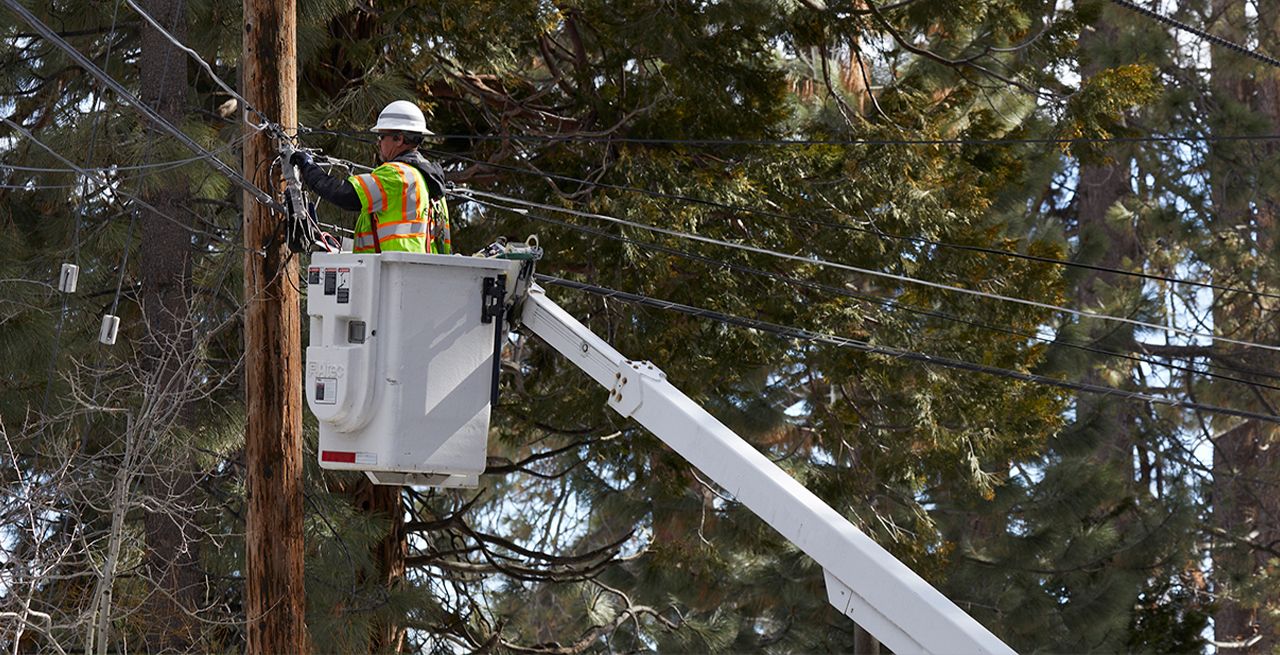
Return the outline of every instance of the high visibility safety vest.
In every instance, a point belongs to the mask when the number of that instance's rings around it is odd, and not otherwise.
[[[383,164],[367,174],[355,175],[348,178],[360,199],[362,208],[355,225],[354,253],[368,253],[385,251],[426,252],[451,255],[450,231],[447,205],[443,197],[431,198],[426,181],[421,171],[408,163],[393,161]]]

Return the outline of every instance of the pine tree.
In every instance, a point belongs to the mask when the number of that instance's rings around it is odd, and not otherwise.
[[[1194,491],[1169,471],[1170,484],[1153,482],[1153,469],[1162,467],[1158,454],[1178,428],[1165,414],[1148,411],[1131,402],[1081,393],[1074,401],[1069,423],[1035,457],[1006,463],[1011,467],[1010,483],[994,491],[995,507],[968,507],[954,519],[961,568],[950,580],[950,589],[978,588],[977,601],[1003,613],[1014,647],[1074,652],[1181,651],[1197,649],[1205,612],[1201,605],[1161,592],[1183,581],[1184,570],[1195,558],[1195,542],[1188,536],[1195,519]],[[1060,233],[1073,261],[1114,270],[1144,272],[1147,248],[1138,225],[1141,198],[1134,197],[1131,170],[1142,154],[1126,146],[1073,144],[1045,182],[1049,201],[1036,208]],[[1070,137],[1112,137],[1133,133],[1126,124],[1159,99],[1153,67],[1168,41],[1153,24],[1135,23],[1129,15],[1084,4],[1079,10],[1083,36],[1076,54],[1082,81],[1069,106],[1073,112],[1060,128]],[[1145,390],[1150,367],[1136,363],[1146,337],[1135,328],[1110,321],[1070,318],[1057,328],[1057,337],[1042,368],[1093,384]],[[1133,277],[1091,269],[1074,269],[1068,278],[1075,307],[1157,323],[1166,321],[1148,286]],[[1179,633],[1185,642],[1149,628],[1143,618],[1146,608],[1165,613],[1165,621],[1192,627]]]
[[[1085,232],[1116,227],[1147,208],[1115,202],[1120,188],[1078,214],[1080,232],[1060,226],[1061,180],[1122,173],[1145,153],[1072,146],[1065,154],[1022,137],[1123,135],[1138,106],[1153,104],[1149,63],[1089,50],[1097,65],[1077,89],[1056,76],[1078,56],[1074,40],[1098,18],[1094,4],[1059,13],[1055,2],[922,0],[891,7],[863,1],[822,8],[819,3],[467,2],[436,5],[386,0],[305,4],[300,29],[302,140],[338,156],[367,163],[369,146],[355,137],[390,99],[416,99],[442,136],[430,149],[457,182],[516,197],[946,284],[1062,304],[1086,297],[1159,319],[1148,290],[1103,277],[1077,279],[1046,263],[939,246],[937,242],[1142,268],[1139,240],[1124,261]],[[1196,598],[1183,576],[1200,496],[1176,474],[1153,498],[1144,475],[1175,474],[1172,465],[1131,467],[1131,450],[1150,463],[1171,452],[1169,418],[1127,405],[1076,400],[1049,388],[801,342],[554,289],[552,295],[630,357],[651,360],[719,417],[1018,648],[1172,650],[1196,643]],[[820,569],[640,428],[613,415],[576,370],[532,339],[511,342],[481,491],[385,490],[365,509],[348,496],[371,492],[359,476],[308,470],[308,612],[314,642],[345,651],[496,649],[577,652],[618,649],[726,652],[848,650],[863,637],[825,602]],[[1086,340],[1127,353],[1136,336],[1060,321],[1048,311],[683,241],[546,211],[522,214],[455,204],[455,246],[470,253],[496,237],[537,234],[548,253],[540,272],[741,315],[1004,368],[1137,386],[1139,369],[1126,360],[1041,345],[1032,337],[1049,325],[1061,342]],[[170,442],[197,445],[205,507],[198,542],[209,582],[202,619],[240,619],[241,531],[236,376],[237,195],[204,168],[185,167],[195,198],[192,286],[207,290],[191,308],[205,393],[191,430],[166,430]],[[0,71],[22,93],[12,114],[66,153],[84,149],[94,117],[102,116],[98,164],[181,159],[116,102],[84,115],[92,86],[45,44],[15,36]],[[93,371],[43,382],[60,298],[25,282],[3,316],[15,366],[3,373],[0,415],[11,432],[48,392],[93,381]],[[92,428],[19,429],[17,470],[51,477],[62,454],[71,454],[86,488],[107,496],[134,431],[122,414],[92,413]],[[139,338],[139,282],[125,202],[101,194],[84,203],[81,283],[108,290],[122,273],[126,341]],[[4,227],[22,256],[3,263],[6,279],[48,280],[76,225],[65,210],[75,190],[10,190]],[[42,13],[104,56],[114,75],[138,87],[139,25],[68,1]],[[224,79],[233,79],[239,40],[238,12],[219,3],[188,3],[187,39]],[[212,147],[233,148],[238,125],[219,116],[226,98],[203,74],[191,74],[189,131]],[[81,581],[39,587],[39,611],[56,610],[56,640],[73,645],[92,584]],[[103,296],[71,302],[55,372],[91,353]],[[138,525],[130,514],[113,533],[112,513],[76,505],[92,535],[127,534]],[[197,643],[206,650],[236,650],[242,638],[233,624],[206,626]],[[872,140],[865,145],[704,144],[680,140]],[[6,162],[48,166],[44,155],[19,140],[1,152]],[[119,408],[147,408],[148,397],[102,376]],[[118,609],[140,608],[146,584],[114,584]],[[23,174],[6,170],[6,184],[78,182],[72,175]],[[113,613],[126,635],[146,635],[148,616]],[[104,543],[77,549],[75,563],[100,562]],[[117,539],[125,570],[140,561],[142,551]],[[953,138],[1002,142],[898,143]],[[137,364],[117,348],[107,361]],[[351,220],[322,207],[326,223]]]
[[[487,513],[520,518],[516,535],[570,554],[595,550],[637,526],[651,537],[642,557],[576,586],[554,588],[535,577],[504,589],[502,643],[546,643],[608,627],[614,643],[636,648],[650,640],[684,650],[811,649],[853,644],[854,632],[807,618],[824,616],[820,572],[734,503],[717,495],[643,433],[599,413],[601,394],[581,387],[574,373],[532,344],[520,344],[521,372],[499,428],[511,461],[557,446],[568,449],[559,460],[540,461],[538,471],[558,481],[528,478],[502,484]],[[836,101],[806,119],[790,121],[784,70],[773,57],[743,60],[682,51],[674,45],[694,34],[747,40],[749,56],[780,34],[797,53],[827,50],[872,26],[870,16],[758,7],[746,23],[725,19],[726,8],[659,10],[611,3],[607,8],[587,5],[548,19],[522,14],[512,26],[552,24],[546,35],[492,34],[478,54],[454,45],[447,53],[425,51],[413,71],[440,69],[458,96],[478,95],[448,132],[553,133],[571,128],[661,139],[802,135],[901,139],[906,123],[909,135],[982,137],[1015,132],[1019,121],[979,111],[989,100],[952,69],[920,61],[876,102],[897,121],[856,120]],[[921,568],[940,571],[944,556],[917,493],[935,483],[977,493],[996,477],[988,470],[955,462],[999,461],[1030,450],[1057,423],[1054,394],[1030,388],[1010,394],[1005,384],[777,341],[651,312],[638,313],[568,296],[560,298],[633,357],[683,364],[667,373],[786,465]],[[682,206],[625,192],[539,181],[536,176],[490,173],[503,191],[654,223],[948,281],[1001,279],[1034,296],[1051,293],[1056,279],[1033,267],[935,252],[850,231],[874,215],[877,230],[989,244],[988,203],[1020,174],[1014,153],[985,150],[796,148],[785,152],[729,147],[714,151],[626,143],[446,142],[460,157],[737,204],[776,206],[782,214],[842,222],[846,228],[734,214],[715,207]],[[544,244],[557,244],[543,269],[695,305],[1015,366],[1029,366],[1039,355],[1014,338],[965,342],[951,323],[896,314],[869,304],[656,255],[644,234],[625,232],[635,242],[619,245],[554,227],[536,227]],[[832,286],[900,296],[906,304],[959,313],[969,310],[962,301],[870,280],[854,282],[815,266],[788,272]],[[993,29],[1010,42],[1025,26],[1007,26],[1000,6],[955,29],[974,38]],[[534,62],[541,76],[472,73],[496,62]],[[1041,316],[1003,308],[989,318],[1034,329]],[[454,539],[410,557],[411,562],[438,562],[459,544]],[[568,504],[590,519],[585,528],[554,530]],[[922,12],[895,27],[908,35],[928,32],[935,19]],[[478,647],[495,628],[466,626],[461,637]],[[505,218],[493,232],[524,234],[534,227]],[[781,411],[799,399],[812,407],[798,421]],[[448,618],[474,617],[477,607],[462,599]],[[475,20],[464,5],[450,11],[451,26]],[[760,262],[725,250],[711,255],[740,265]],[[440,103],[435,118],[448,124],[451,106]],[[472,163],[462,173],[476,180],[485,169]],[[1032,103],[1000,96],[1025,113]],[[681,65],[683,56],[706,62],[696,69]],[[421,510],[449,515],[459,504]],[[676,90],[665,104],[653,103],[666,88]],[[594,613],[565,612],[585,602]],[[685,628],[666,633],[674,615]],[[886,448],[885,436],[911,447]]]
[[[1217,421],[1210,423],[1213,436],[1213,483],[1211,488],[1213,585],[1218,603],[1213,619],[1216,642],[1238,644],[1243,652],[1269,653],[1280,647],[1280,623],[1274,618],[1280,605],[1275,566],[1280,557],[1271,546],[1280,536],[1280,505],[1268,488],[1277,482],[1278,463],[1273,446],[1278,436],[1274,427],[1255,421],[1229,423]],[[1272,196],[1276,148],[1266,142],[1238,148],[1221,142],[1213,146],[1217,159],[1210,170],[1213,209],[1211,229],[1226,247],[1222,253],[1235,261],[1213,260],[1217,274],[1254,292],[1274,293],[1277,278],[1274,259],[1276,208]],[[1257,67],[1229,53],[1213,53],[1212,82],[1220,117],[1212,123],[1216,134],[1274,133],[1280,122],[1280,78],[1273,69]],[[1219,333],[1241,335],[1254,343],[1275,344],[1277,340],[1266,311],[1255,296],[1225,293],[1213,303],[1213,324]],[[1223,19],[1223,27],[1233,40],[1256,40],[1261,50],[1274,51],[1280,28],[1270,10],[1252,27],[1243,3],[1219,1],[1210,4]],[[1255,349],[1228,349],[1224,357],[1247,362],[1252,370],[1276,371],[1277,358]],[[1257,389],[1248,403],[1270,408],[1273,395]]]

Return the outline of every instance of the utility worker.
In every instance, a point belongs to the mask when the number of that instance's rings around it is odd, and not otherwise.
[[[382,110],[372,131],[377,134],[378,167],[366,174],[354,175],[344,179],[331,176],[315,164],[310,153],[294,150],[287,160],[299,169],[303,182],[322,198],[344,210],[360,212],[355,224],[354,253],[379,253],[387,251],[451,254],[450,226],[444,192],[444,173],[440,166],[425,159],[418,150],[423,138],[431,135],[421,110],[412,102],[400,100],[391,103]]]

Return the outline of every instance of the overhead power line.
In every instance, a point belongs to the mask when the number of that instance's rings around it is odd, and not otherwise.
[[[182,227],[190,232],[202,235],[218,241],[228,242],[227,238],[183,223],[179,220],[163,212],[144,200],[128,192],[121,189],[110,180],[93,171],[80,168],[73,162],[40,140],[27,130],[17,123],[7,118],[0,117],[0,121],[7,125],[24,137],[31,141],[79,174],[92,179],[99,184],[111,189],[112,193],[129,198],[138,206]]]
[[[1280,68],[1280,60],[1265,54],[1260,53],[1234,42],[1197,28],[1150,9],[1125,0],[1110,0],[1114,4],[1124,8],[1198,37],[1204,40],[1269,65]]]
[[[263,204],[282,214],[286,213],[285,208],[269,194],[258,187],[233,168],[222,161],[132,94],[120,83],[96,65],[16,0],[0,0],[46,39],[61,49],[80,66],[117,94],[120,98],[161,129],[169,134],[195,153],[203,157],[215,168]],[[265,129],[268,125],[261,125],[259,129]]]
[[[429,150],[433,154],[450,157],[483,166],[539,177],[640,194],[652,197],[696,204],[737,212],[754,214],[779,219],[868,234],[883,239],[904,241],[924,245],[1020,259],[1058,266],[1108,273],[1136,278],[1280,300],[1280,294],[1236,288],[1231,286],[1121,269],[988,247],[951,243],[915,236],[891,234],[879,230],[824,220],[792,215],[769,210],[726,203],[680,194],[670,194],[642,188],[594,181],[488,162],[453,153]]]
[[[1157,331],[1170,332],[1184,336],[1280,352],[1280,347],[1241,340],[1133,319],[1066,307],[1000,294],[954,286],[907,276],[854,266],[817,257],[792,254],[637,222],[606,215],[528,201],[471,189],[467,189],[464,193],[493,199],[515,205],[595,219],[674,237],[812,265],[838,269],[946,291],[1066,313],[1074,316],[1122,323]]]
[[[1177,143],[1196,143],[1242,141],[1280,141],[1280,134],[1232,135],[1165,135],[1094,137],[1017,137],[995,138],[876,138],[785,139],[705,138],[650,138],[584,134],[564,135],[512,135],[435,133],[431,138],[479,141],[557,143],[586,143],[715,147],[722,146],[788,147],[825,146],[958,146],[1037,145]],[[299,128],[299,134],[321,134],[369,141],[368,132]]]
[[[960,317],[942,312],[924,309],[872,295],[723,260],[633,238],[599,229],[575,224],[492,202],[469,199],[482,205],[515,213],[530,219],[601,237],[626,243],[642,248],[703,263],[707,265],[771,279],[796,287],[839,296],[936,319],[957,323],[1053,345],[1127,360],[1151,366],[1169,369],[1199,376],[1280,391],[1280,386],[1241,378],[1225,374],[1199,370],[1193,367],[1067,341],[1063,341],[1006,327]],[[1247,373],[1270,379],[1280,379],[1280,374],[1262,371],[1245,371],[1209,362],[1208,367],[1239,373]]]
[[[627,137],[555,136],[456,135],[438,134],[436,138],[451,138],[490,141],[575,142],[647,145],[724,146],[795,147],[822,146],[978,146],[1001,145],[1062,145],[1085,144],[1194,143],[1214,141],[1280,141],[1280,135],[1173,136],[1093,137],[1040,137],[982,138],[911,138],[890,139],[868,138],[824,139],[688,139]]]
[[[160,170],[179,167],[189,164],[205,161],[205,156],[197,156],[188,158],[159,162],[131,165],[117,165],[97,167],[81,167],[80,171],[89,171],[101,173]],[[36,173],[67,174],[80,173],[76,170],[68,168],[38,167],[0,163],[0,171],[8,170]],[[242,144],[246,137],[242,135],[224,145],[208,151],[212,154],[222,154]]]
[[[860,340],[752,319],[636,294],[619,291],[536,273],[535,278],[542,283],[577,290],[628,303],[681,313],[722,323],[751,329],[787,338],[824,344],[936,366],[989,375],[1098,395],[1262,421],[1280,424],[1280,416],[1230,408],[1114,388],[1101,385],[1068,381],[1037,374],[1028,373],[890,347],[871,344]]]
[[[56,185],[26,184],[0,184],[0,189],[7,190],[27,191],[42,190],[62,190],[79,188],[80,184]]]
[[[132,0],[124,1],[153,28],[168,40],[176,47],[185,52],[202,67],[212,80],[230,96],[238,101],[245,111],[255,114],[260,121],[260,125],[248,124],[253,127],[274,131],[279,138],[284,136],[283,131],[278,124],[270,120],[259,110],[251,106],[245,98],[215,73],[210,64],[193,49],[183,43],[162,26],[157,20]]]

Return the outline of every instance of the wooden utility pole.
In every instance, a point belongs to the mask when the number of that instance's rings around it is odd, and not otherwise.
[[[247,193],[244,198],[245,290],[245,379],[247,412],[246,443],[248,505],[246,527],[246,601],[248,654],[307,653],[310,649],[305,623],[302,462],[301,361],[299,299],[296,258],[290,258],[286,245],[276,235],[281,217]],[[244,0],[243,94],[250,105],[288,129],[296,128],[296,0]],[[269,133],[251,131],[244,150],[244,175],[261,189],[280,189],[280,177],[271,173],[278,146]]]

